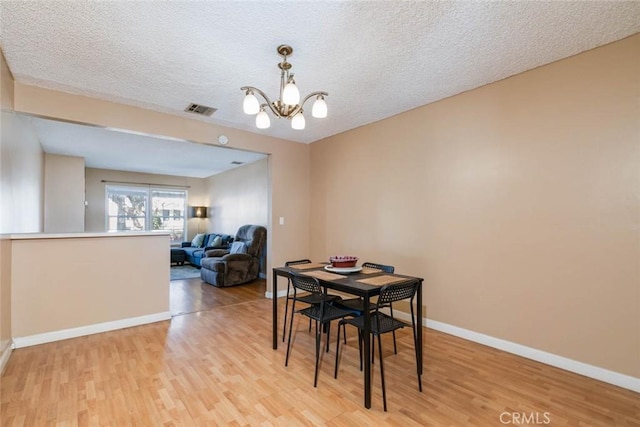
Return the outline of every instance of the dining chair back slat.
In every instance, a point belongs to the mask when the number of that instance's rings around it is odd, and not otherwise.
[[[362,265],[363,268],[371,268],[380,270],[386,273],[388,273],[393,274],[395,270],[394,266],[381,264],[372,262],[364,262]]]
[[[296,265],[307,264],[311,263],[312,261],[308,259],[300,259],[302,260],[297,260],[289,261],[285,262],[285,266],[287,266],[287,267]]]
[[[418,281],[414,280],[412,281],[399,283],[386,285],[382,287],[376,304],[378,309],[391,303],[407,299],[413,300],[417,291]]]
[[[291,277],[293,287],[302,291],[317,294],[323,293],[323,291],[319,284],[318,280],[316,278],[308,276],[294,274]]]

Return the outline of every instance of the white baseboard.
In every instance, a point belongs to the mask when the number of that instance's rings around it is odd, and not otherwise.
[[[1,349],[0,358],[0,375],[2,375],[10,357],[12,350],[12,340],[9,340],[5,348]]]
[[[640,379],[581,362],[561,356],[526,346],[454,326],[444,323],[432,320],[427,320],[426,325],[427,327],[501,350],[562,369],[640,393]]]
[[[112,321],[69,329],[55,331],[34,335],[23,337],[13,337],[13,348],[21,348],[51,342],[88,335],[99,333],[157,322],[171,319],[170,312],[162,312],[149,315]]]
[[[287,289],[278,291],[277,296],[278,298],[285,297],[287,294]],[[272,299],[273,295],[274,294],[270,291],[266,291],[265,294],[265,298],[270,299]]]
[[[562,369],[640,393],[640,378],[630,376],[574,360],[526,346],[465,329],[434,320],[423,318],[423,326],[478,343]],[[410,315],[402,312],[395,312],[396,317],[407,321],[411,320]]]

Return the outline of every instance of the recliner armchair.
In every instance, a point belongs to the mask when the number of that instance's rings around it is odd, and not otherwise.
[[[243,225],[238,230],[229,250],[215,250],[206,251],[201,261],[201,279],[211,285],[222,287],[238,285],[252,281],[258,277],[260,269],[260,258],[266,242],[266,228],[258,225]]]

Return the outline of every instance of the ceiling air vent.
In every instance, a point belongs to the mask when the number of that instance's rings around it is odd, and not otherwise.
[[[240,165],[245,163],[241,161],[240,161],[232,161],[231,164],[236,165]]]
[[[193,103],[192,103],[187,106],[184,111],[206,116],[208,117],[212,115],[217,109],[210,107]]]

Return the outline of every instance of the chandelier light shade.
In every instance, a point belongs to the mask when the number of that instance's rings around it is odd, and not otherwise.
[[[243,104],[243,109],[245,113],[250,115],[257,114],[260,110],[260,104],[256,96],[250,91],[245,97]]]
[[[267,108],[278,118],[285,118],[290,119],[292,128],[299,130],[304,129],[306,125],[303,108],[304,104],[310,99],[316,97],[311,111],[314,118],[327,118],[327,106],[325,98],[329,93],[322,91],[312,92],[300,101],[301,97],[294,79],[294,74],[289,72],[292,66],[286,59],[292,54],[293,50],[289,45],[280,45],[277,49],[278,54],[284,58],[278,65],[281,71],[280,91],[278,99],[272,102],[263,91],[251,86],[245,86],[240,89],[246,93],[243,104],[243,111],[249,115],[256,115],[256,127],[260,129],[270,128],[270,119],[266,110]],[[260,95],[264,99],[263,104],[256,95]]]
[[[265,129],[270,127],[270,119],[268,114],[265,110],[264,107],[259,107],[259,112],[256,117],[256,127],[260,129]]]
[[[290,82],[285,85],[282,95],[282,100],[285,104],[290,105],[297,105],[300,100],[300,94],[298,89],[293,79],[291,79]]]
[[[314,103],[312,109],[312,116],[315,118],[326,118],[327,116],[327,105],[325,101],[323,96],[319,96]]]
[[[301,111],[292,118],[291,125],[293,129],[300,130],[304,129],[306,124],[305,119]]]

